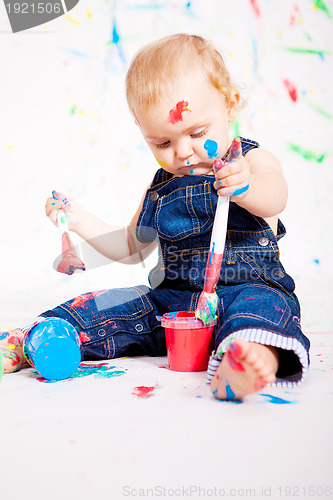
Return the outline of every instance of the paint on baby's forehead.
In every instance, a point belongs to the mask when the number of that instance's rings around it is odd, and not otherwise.
[[[215,141],[207,139],[204,145],[204,147],[208,154],[209,159],[213,158],[217,158],[219,157],[218,150],[218,145]]]
[[[169,121],[173,124],[183,120],[182,112],[186,111],[192,112],[190,111],[192,110],[188,108],[188,102],[184,100],[178,102],[174,108],[169,111]]]

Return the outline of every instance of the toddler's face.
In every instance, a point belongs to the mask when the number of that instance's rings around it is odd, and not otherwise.
[[[151,105],[147,110],[134,109],[138,124],[146,141],[160,165],[165,170],[175,175],[199,175],[211,173],[214,159],[223,157],[230,146],[229,129],[229,122],[234,120],[236,111],[227,106],[224,98],[210,83],[197,78],[189,78],[185,81],[175,84],[172,90],[163,95],[159,102],[155,105]]]

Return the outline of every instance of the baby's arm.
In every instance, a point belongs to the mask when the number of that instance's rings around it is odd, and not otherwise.
[[[228,164],[215,173],[218,180],[217,187],[220,195],[231,195],[239,190],[243,190],[243,194],[232,196],[231,200],[255,215],[265,218],[274,216],[282,212],[286,205],[288,193],[286,180],[285,180],[280,163],[273,154],[265,150],[260,148],[250,150],[245,157],[241,156],[238,160]]]
[[[78,203],[75,200],[67,198],[61,195],[59,201],[55,202],[54,198],[49,198],[46,202],[46,214],[56,226],[58,208],[61,208],[66,212],[69,228],[77,234],[104,256],[112,260],[128,264],[135,264],[145,259],[157,246],[157,242],[153,242],[148,244],[143,244],[138,241],[136,237],[136,226],[141,209],[144,196],[136,213],[128,227],[109,225],[96,216],[88,212]],[[65,198],[66,204],[62,204]]]

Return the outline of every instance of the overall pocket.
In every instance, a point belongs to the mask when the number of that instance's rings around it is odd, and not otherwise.
[[[155,217],[154,226],[159,236],[164,239],[170,241],[176,241],[181,240],[190,236],[201,234],[207,232],[212,227],[214,216],[214,210],[211,203],[211,185],[208,181],[201,184],[179,188],[165,196],[161,196],[158,202]]]

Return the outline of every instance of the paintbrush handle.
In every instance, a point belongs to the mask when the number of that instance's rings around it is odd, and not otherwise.
[[[60,229],[61,234],[65,233],[66,231],[68,234],[69,230],[66,215],[64,211],[60,209],[58,212],[57,219],[58,228]]]
[[[223,196],[218,196],[218,201],[217,203],[214,221],[210,245],[210,251],[213,251],[218,254],[223,254],[224,250],[226,237],[228,217],[229,208],[229,204],[230,198]]]
[[[220,274],[224,251],[227,232],[228,216],[229,211],[230,197],[218,196],[218,198],[214,220],[210,244],[210,248],[205,273],[204,286],[203,291],[209,293],[213,293]],[[234,138],[230,147],[227,161],[228,163],[238,159],[242,151],[241,146],[241,142],[239,138]],[[224,167],[222,163],[220,167]]]
[[[216,210],[211,238],[210,248],[210,252],[214,251],[215,253],[220,254],[224,254],[225,241],[226,237],[228,216],[230,197],[218,196],[218,200]],[[239,138],[235,138],[230,146],[227,161],[228,163],[237,160],[241,154],[242,151],[241,146],[241,142]]]
[[[210,248],[205,273],[204,286],[203,291],[209,293],[214,293],[215,286],[218,281],[223,258],[225,244],[227,231],[228,216],[229,208],[229,197],[225,197],[219,196],[215,214],[214,223],[211,237]]]

